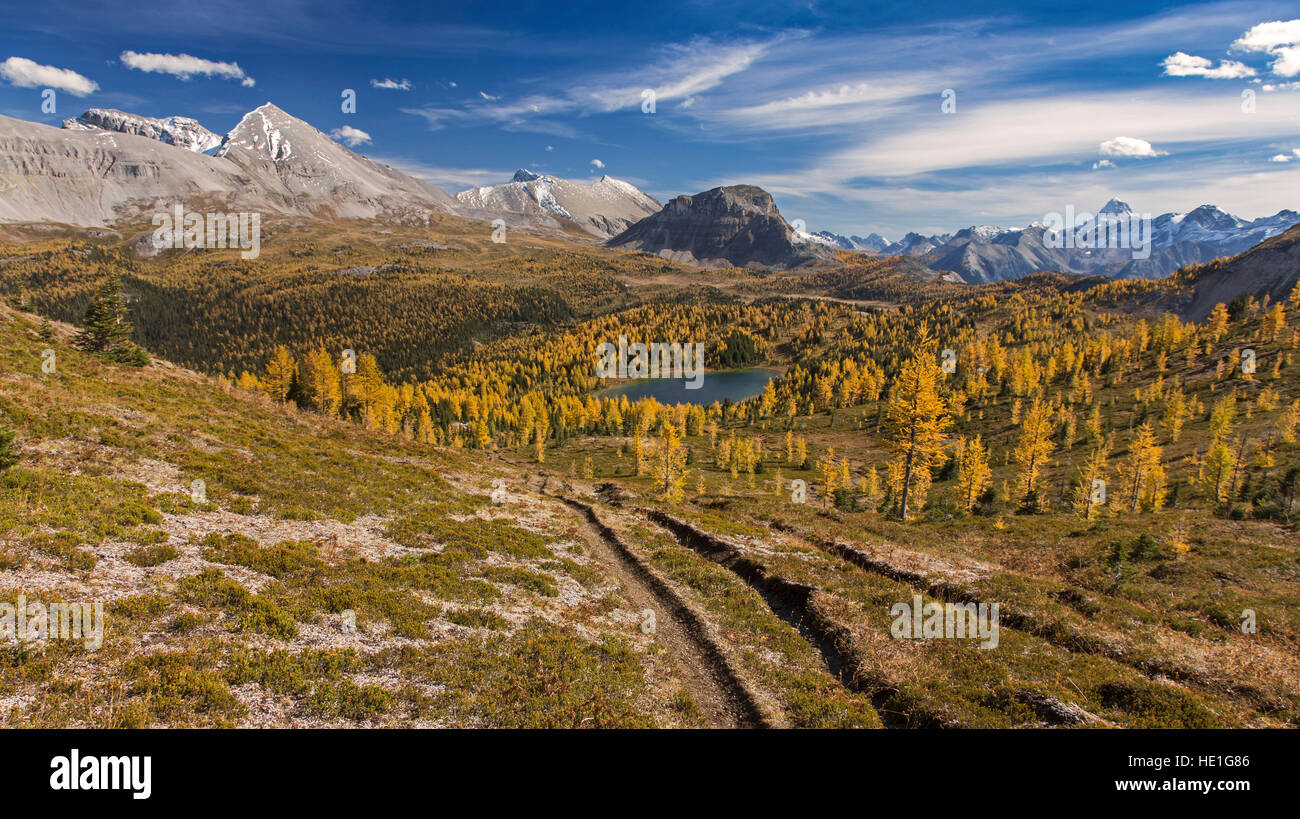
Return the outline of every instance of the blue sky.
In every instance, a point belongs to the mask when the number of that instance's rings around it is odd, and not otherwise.
[[[445,3],[259,2],[0,3],[0,114],[55,124],[90,107],[111,107],[151,116],[188,115],[221,134],[266,100],[326,131],[365,135],[353,148],[453,190],[504,181],[520,166],[580,180],[604,173],[631,181],[661,200],[723,184],[753,183],[770,189],[786,218],[847,234],[951,231],[977,222],[1020,226],[1053,211],[1098,209],[1112,194],[1147,212],[1186,211],[1209,201],[1250,219],[1300,205],[1300,9],[1292,2],[1130,3],[1022,2],[1005,6],[975,3],[659,2],[632,7],[610,2]],[[57,84],[57,113],[41,111],[41,90]],[[357,113],[342,113],[340,93],[357,91]],[[655,91],[655,113],[643,113],[642,90]],[[952,90],[956,110],[943,112],[944,90]]]

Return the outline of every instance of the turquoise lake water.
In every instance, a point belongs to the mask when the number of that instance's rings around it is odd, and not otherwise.
[[[756,396],[762,393],[768,382],[779,375],[779,371],[760,368],[740,369],[742,370],[705,371],[699,389],[686,389],[687,380],[678,378],[664,379],[650,379],[624,383],[610,380],[615,385],[598,393],[599,397],[617,397],[624,394],[631,402],[646,397],[653,397],[663,404],[675,404],[680,403],[706,405],[729,398],[735,402]]]

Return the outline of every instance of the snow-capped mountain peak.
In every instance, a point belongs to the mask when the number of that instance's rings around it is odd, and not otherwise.
[[[912,233],[885,249],[885,254],[922,256],[933,269],[958,271],[968,282],[983,282],[1014,278],[1042,271],[1152,278],[1168,275],[1186,264],[1205,262],[1217,257],[1234,255],[1300,223],[1300,214],[1287,210],[1251,221],[1234,216],[1209,203],[1186,213],[1142,214],[1144,224],[1149,217],[1149,228],[1135,226],[1127,244],[1053,246],[1044,241],[1044,223],[1034,223],[1024,229],[1008,229],[974,225],[947,237],[925,237]],[[1097,212],[1094,223],[1122,222],[1139,215],[1126,203],[1114,197]],[[1090,242],[1102,242],[1102,232],[1092,227]],[[1125,235],[1105,233],[1105,241],[1109,243],[1112,235]]]
[[[564,179],[531,170],[518,169],[508,183],[492,186],[482,186],[459,192],[456,197],[460,203],[473,208],[548,217],[576,222],[586,231],[603,239],[618,234],[637,221],[658,211],[660,207],[658,202],[627,182],[606,176],[588,184]]]
[[[269,101],[246,114],[224,139],[216,155],[220,157],[227,156],[234,146],[241,147],[273,161],[287,160],[292,154],[294,148],[285,133],[286,120],[294,119]]]
[[[1012,232],[1012,229],[991,225],[978,225],[968,229],[970,233],[972,240],[986,242],[990,242],[1008,233]]]
[[[1133,212],[1129,204],[1116,198],[1111,198],[1098,212],[1099,215],[1120,216],[1125,216]]]
[[[802,234],[804,239],[840,249],[857,251],[880,252],[891,244],[889,240],[876,233],[870,233],[866,238],[856,235],[846,236],[834,233],[830,231],[822,230],[814,232]]]

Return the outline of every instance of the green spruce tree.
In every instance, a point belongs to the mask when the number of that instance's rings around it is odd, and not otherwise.
[[[16,455],[12,452],[11,446],[15,436],[15,432],[3,426],[0,426],[0,473],[17,463],[18,459]]]
[[[146,351],[131,342],[132,328],[119,276],[113,273],[87,308],[82,327],[74,341],[74,346],[81,351],[103,355],[112,360],[137,366],[144,366],[150,360]]]

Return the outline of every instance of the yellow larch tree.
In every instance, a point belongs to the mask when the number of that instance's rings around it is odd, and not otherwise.
[[[930,484],[931,470],[941,450],[944,433],[950,422],[945,404],[937,391],[942,374],[929,332],[923,332],[917,344],[918,353],[904,364],[895,380],[887,402],[885,416],[887,441],[895,454],[898,515],[901,520],[907,520],[911,507],[913,492]]]
[[[988,461],[988,453],[979,435],[968,441],[963,440],[959,445],[957,485],[956,490],[959,503],[964,510],[968,512],[972,509],[990,482],[992,473]]]
[[[1017,495],[1030,510],[1037,511],[1041,505],[1038,493],[1038,479],[1053,450],[1051,438],[1055,425],[1051,406],[1037,397],[1026,412],[1021,425],[1021,435],[1012,455],[1020,468],[1017,477],[1016,487]]]

